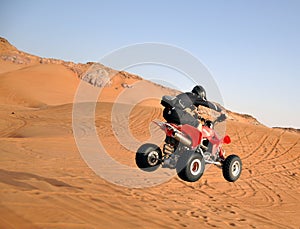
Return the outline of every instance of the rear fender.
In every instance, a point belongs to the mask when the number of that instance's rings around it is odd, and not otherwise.
[[[169,123],[165,122],[162,122],[158,120],[154,120],[156,121],[151,121],[155,124],[162,130],[166,133],[167,136],[172,137],[175,131],[179,130],[180,132],[180,127],[174,124]]]
[[[194,148],[198,146],[201,142],[202,138],[202,133],[196,128],[190,125],[186,124],[183,124],[181,128],[182,132],[188,136],[189,136],[189,137],[192,141],[192,147]]]

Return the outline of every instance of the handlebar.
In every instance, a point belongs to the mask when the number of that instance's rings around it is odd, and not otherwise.
[[[226,114],[222,114],[213,121],[207,120],[203,118],[201,118],[201,121],[205,123],[203,124],[209,127],[210,127],[214,126],[216,123],[220,123],[226,120],[227,118]]]

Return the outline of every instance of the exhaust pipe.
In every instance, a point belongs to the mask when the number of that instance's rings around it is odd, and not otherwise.
[[[176,131],[173,135],[176,140],[187,146],[191,146],[192,144],[192,142],[189,138],[185,137],[182,133],[177,132]]]

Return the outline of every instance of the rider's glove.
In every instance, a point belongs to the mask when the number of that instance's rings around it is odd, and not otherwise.
[[[226,114],[222,113],[217,119],[218,122],[222,122],[226,120],[227,117]]]

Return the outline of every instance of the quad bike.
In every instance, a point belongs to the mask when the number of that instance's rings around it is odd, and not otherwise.
[[[157,125],[166,133],[165,142],[162,149],[157,145],[149,143],[144,144],[137,150],[135,159],[138,167],[143,170],[150,172],[156,170],[160,165],[164,168],[176,169],[177,174],[183,181],[194,182],[200,179],[204,172],[206,164],[213,164],[222,169],[223,176],[227,181],[232,182],[236,181],[240,177],[242,169],[242,162],[238,155],[230,155],[225,158],[225,152],[222,147],[223,144],[228,144],[232,141],[228,135],[222,138],[218,137],[212,126],[217,122],[225,121],[218,118],[215,122],[207,121],[205,123],[202,127],[202,131],[188,124],[178,125],[160,121],[152,121]]]

